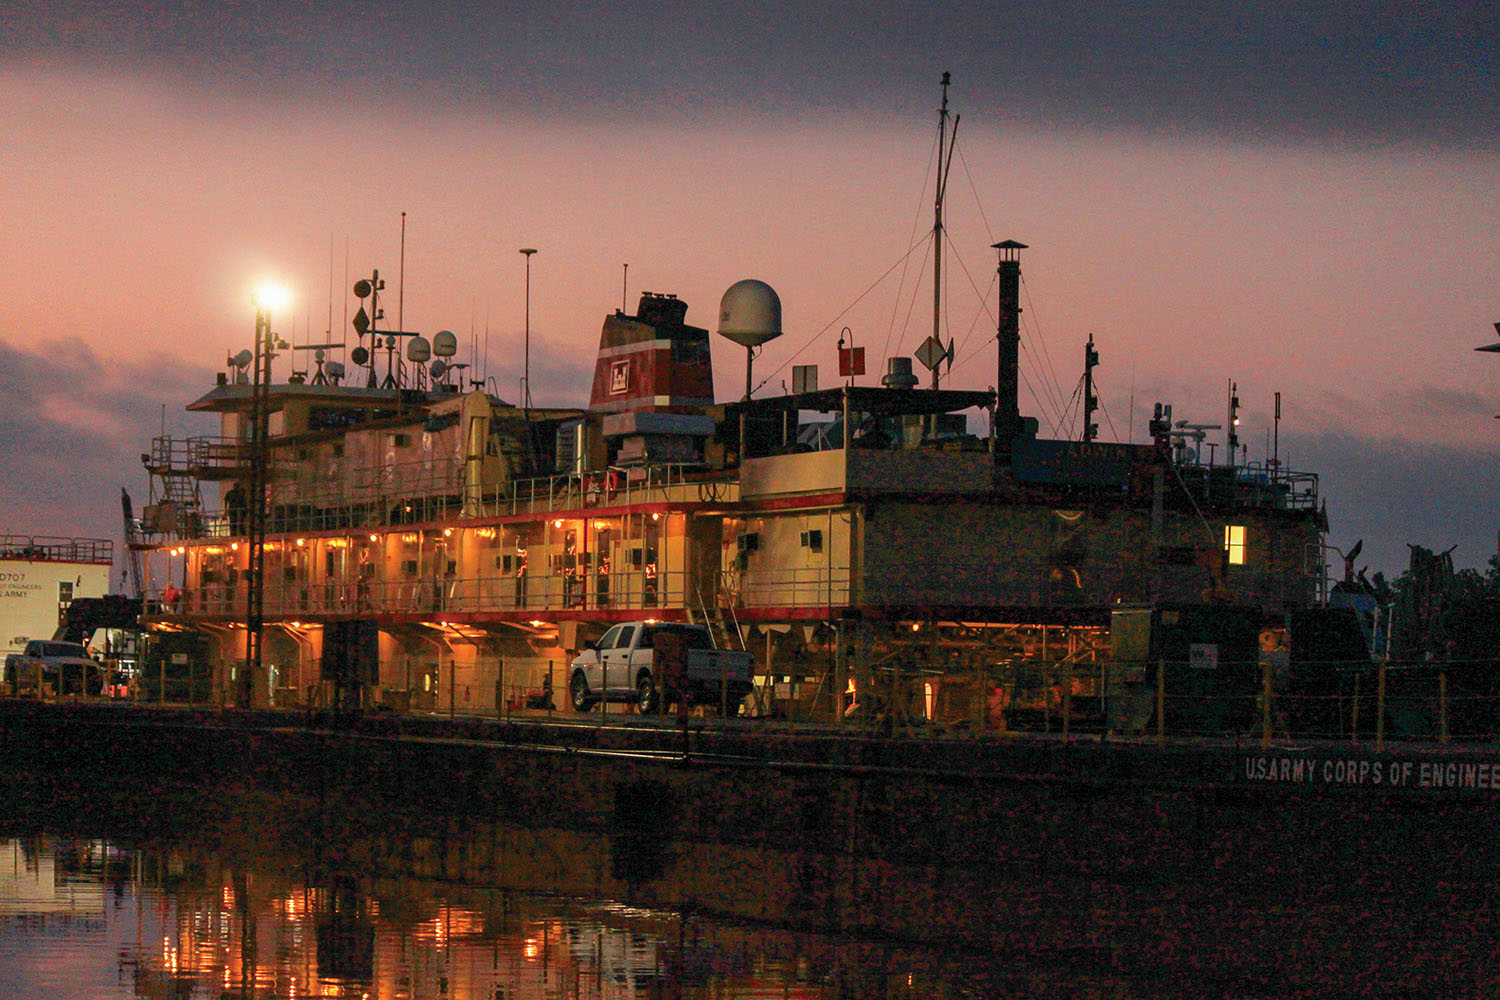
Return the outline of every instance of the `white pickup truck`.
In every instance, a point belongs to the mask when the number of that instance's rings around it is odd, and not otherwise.
[[[21,653],[7,655],[5,662],[5,679],[13,691],[35,693],[45,689],[63,693],[98,693],[103,683],[103,668],[80,643],[57,640],[30,640]]]
[[[617,624],[609,629],[597,642],[589,644],[571,664],[569,687],[570,701],[574,711],[587,712],[601,700],[636,703],[642,714],[658,712],[684,694],[694,704],[725,708],[731,716],[752,689],[753,658],[749,652],[715,649],[710,631],[703,625],[646,621]],[[679,680],[666,676],[668,672],[657,664],[654,647],[658,637],[666,634],[677,637],[686,651],[685,673]]]

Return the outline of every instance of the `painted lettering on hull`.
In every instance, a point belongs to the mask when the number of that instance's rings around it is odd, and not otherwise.
[[[1246,782],[1335,787],[1408,788],[1427,790],[1456,790],[1482,792],[1500,792],[1500,762],[1452,761],[1428,761],[1358,758],[1322,758],[1285,754],[1258,755],[1252,754],[1242,756],[1240,775]]]

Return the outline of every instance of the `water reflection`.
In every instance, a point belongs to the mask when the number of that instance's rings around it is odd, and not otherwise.
[[[0,994],[10,1000],[129,997],[163,1000],[229,997],[450,998],[461,1000],[688,998],[956,997],[977,995],[965,959],[876,947],[607,901],[459,886],[418,879],[359,878],[348,873],[314,881],[310,871],[289,871],[271,858],[253,867],[224,866],[220,858],[185,848],[129,848],[109,842],[40,835],[0,841]]]
[[[0,1000],[365,997],[393,1000],[600,1000],[607,998],[949,998],[1082,996],[1112,998],[1496,995],[1500,987],[1500,847],[1476,833],[1493,817],[1489,807],[1378,809],[1244,796],[1076,795],[1013,789],[975,836],[934,848],[888,820],[886,836],[823,821],[810,805],[800,837],[707,835],[669,837],[645,819],[616,828],[495,819],[487,809],[422,809],[351,792],[318,798],[269,793],[261,786],[142,790],[122,783],[70,785],[0,778]]]

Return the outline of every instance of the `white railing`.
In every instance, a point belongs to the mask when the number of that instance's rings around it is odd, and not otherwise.
[[[524,577],[510,573],[464,577],[423,575],[394,580],[339,579],[316,582],[268,578],[263,598],[266,617],[284,617],[376,613],[476,613],[638,610],[687,607],[695,603],[688,572],[631,569],[621,572],[528,572]],[[727,602],[740,607],[828,607],[851,602],[850,573],[847,568],[808,568],[743,574],[725,574],[723,594]],[[165,591],[147,595],[167,615],[237,618],[245,613],[245,581],[232,583],[213,582],[177,593],[170,604]]]
[[[731,503],[739,498],[739,483],[727,475],[705,478],[701,466],[675,464],[633,469],[614,468],[602,473],[563,475],[516,480],[505,493],[482,492],[472,497],[465,489],[461,465],[449,459],[430,463],[412,463],[362,471],[351,484],[338,483],[316,490],[289,478],[274,478],[268,490],[267,531],[272,535],[297,532],[364,531],[397,525],[466,520],[520,514],[541,514],[652,503]],[[248,511],[241,506],[204,511],[180,524],[181,538],[234,538],[247,534]]]
[[[851,603],[851,574],[848,567],[829,567],[823,566],[764,571],[745,571],[726,575],[725,587],[736,599],[731,603],[740,607],[824,607]]]

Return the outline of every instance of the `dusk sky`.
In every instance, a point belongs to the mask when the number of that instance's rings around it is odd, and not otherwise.
[[[780,292],[786,333],[755,363],[759,394],[779,393],[792,364],[818,364],[830,385],[841,327],[869,350],[872,385],[890,354],[911,354],[930,330],[932,174],[941,73],[951,71],[950,108],[961,116],[948,205],[947,328],[959,346],[952,387],[993,385],[994,241],[1023,241],[1023,407],[1049,437],[1078,435],[1072,397],[1089,333],[1101,354],[1102,438],[1143,442],[1153,401],[1196,423],[1223,423],[1226,382],[1238,382],[1250,461],[1264,461],[1275,392],[1283,394],[1280,457],[1294,469],[1319,473],[1337,548],[1365,539],[1363,563],[1392,575],[1405,567],[1408,542],[1453,551],[1458,566],[1482,567],[1495,551],[1500,510],[1500,355],[1474,353],[1500,321],[1500,9],[1492,3],[979,4],[649,4],[0,3],[0,288],[1,532],[120,538],[119,487],[147,500],[140,457],[153,435],[215,432],[181,410],[253,336],[252,288],[269,277],[286,283],[295,301],[275,326],[290,341],[345,339],[348,281],[380,268],[394,326],[402,212],[407,212],[403,318],[406,329],[489,343],[481,362],[503,398],[517,398],[525,292],[522,247],[532,247],[532,396],[542,405],[584,405],[603,315],[619,307],[627,262],[630,311],[640,290],[676,293],[689,303],[688,322],[713,329],[720,295],[739,278],[762,278]],[[732,398],[743,381],[743,353],[715,338],[718,398]]]

